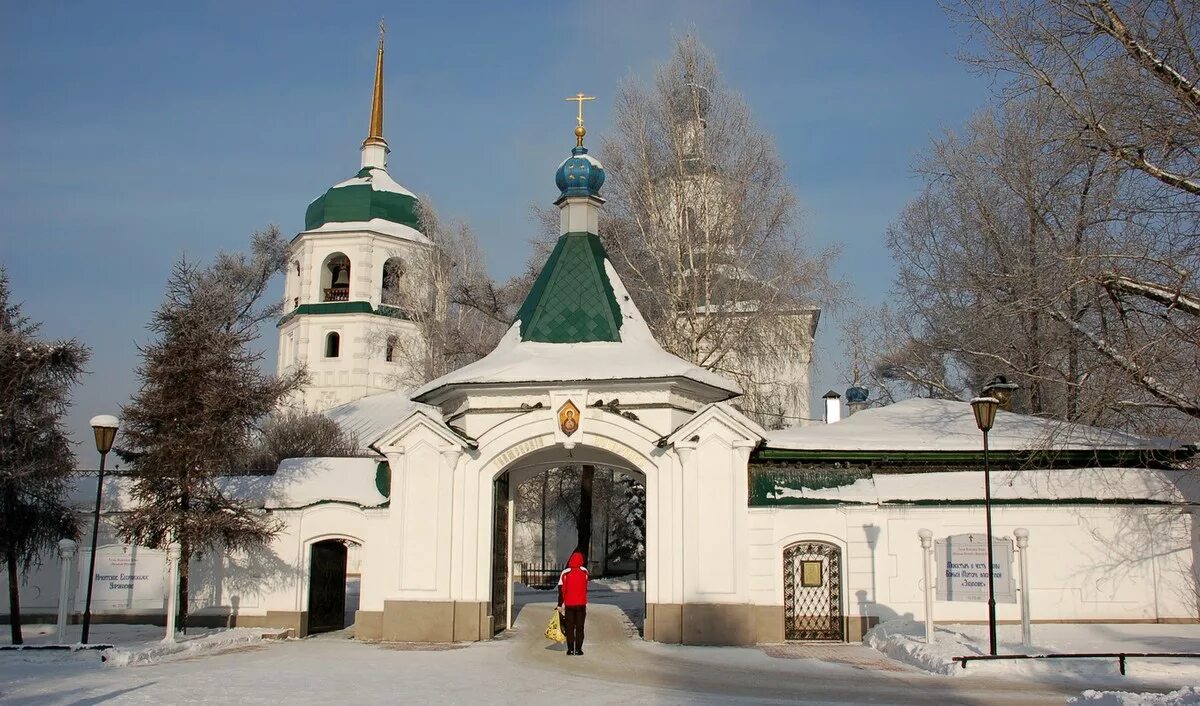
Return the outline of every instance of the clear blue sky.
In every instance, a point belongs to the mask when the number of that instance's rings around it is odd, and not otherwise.
[[[399,182],[474,226],[495,277],[504,279],[522,267],[534,229],[529,208],[554,200],[553,171],[572,145],[573,107],[562,98],[582,89],[600,98],[588,107],[591,136],[605,132],[617,83],[630,74],[646,77],[669,56],[673,34],[694,30],[714,52],[726,80],[745,96],[759,125],[774,135],[805,211],[812,244],[841,243],[840,271],[855,283],[854,295],[867,304],[884,300],[895,271],[883,241],[885,229],[920,187],[910,168],[931,137],[960,125],[986,101],[991,85],[956,61],[963,37],[933,2],[648,2],[443,3],[373,2],[305,3],[32,3],[3,1],[0,9],[0,261],[7,266],[16,297],[51,337],[77,337],[93,349],[92,372],[78,390],[70,422],[76,439],[88,440],[87,418],[124,405],[136,385],[137,351],[173,260],[244,247],[250,232],[274,221],[289,235],[300,230],[307,202],[356,171],[367,124],[378,18],[388,18],[385,133],[392,148],[388,169]],[[836,319],[827,315],[817,336],[821,357],[812,392],[843,388],[847,370]],[[95,463],[90,441],[76,449],[82,463]],[[273,368],[275,330],[264,331]]]

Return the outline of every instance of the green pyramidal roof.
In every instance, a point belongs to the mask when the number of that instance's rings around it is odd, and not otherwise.
[[[621,312],[605,269],[606,253],[597,235],[584,232],[562,234],[518,313],[522,340],[547,343],[620,342]]]

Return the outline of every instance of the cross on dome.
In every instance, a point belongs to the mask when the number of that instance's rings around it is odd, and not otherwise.
[[[566,98],[563,100],[577,102],[578,106],[577,126],[575,132],[577,139],[577,146],[582,147],[584,135],[586,134],[586,128],[584,127],[583,112],[583,103],[586,101],[596,100],[595,96],[587,96],[581,92],[575,96]]]

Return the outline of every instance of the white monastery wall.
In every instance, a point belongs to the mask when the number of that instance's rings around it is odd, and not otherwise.
[[[1029,529],[1030,602],[1033,620],[1074,621],[1125,621],[1196,620],[1197,612],[1191,537],[1192,516],[1175,508],[1140,505],[1001,505],[993,507],[994,536],[1011,538],[1016,527]],[[832,542],[843,549],[843,609],[851,616],[870,616],[885,620],[901,616],[923,620],[922,555],[917,530],[930,528],[935,539],[957,534],[984,532],[983,508],[979,506],[881,507],[811,507],[754,508],[749,511],[750,596],[756,605],[783,605],[783,549],[794,542],[814,539]],[[936,621],[976,621],[986,617],[986,604],[937,601],[933,607]],[[999,620],[1020,620],[1018,604],[997,604]],[[1017,560],[1014,553],[1013,576],[1017,576]]]

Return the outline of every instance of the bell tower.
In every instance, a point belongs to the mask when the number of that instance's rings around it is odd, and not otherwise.
[[[383,135],[384,89],[384,29],[381,21],[368,134],[361,147],[361,168],[353,177],[330,188],[307,207],[304,229],[290,243],[277,366],[281,372],[295,365],[307,365],[310,383],[292,403],[318,411],[401,386],[411,378],[412,352],[422,349],[423,336],[417,322],[433,310],[432,294],[421,274],[434,246],[422,232],[416,196],[393,180],[387,170],[388,144]]]

